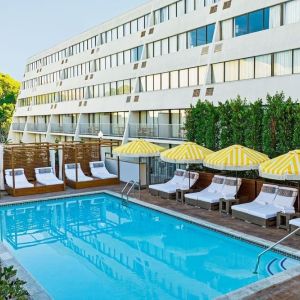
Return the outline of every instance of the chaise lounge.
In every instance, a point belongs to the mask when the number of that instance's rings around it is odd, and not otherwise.
[[[232,214],[233,218],[241,219],[247,222],[259,225],[264,227],[271,226],[276,224],[276,218],[278,212],[295,213],[294,205],[296,198],[298,194],[298,190],[294,188],[280,187],[273,185],[264,184],[262,188],[260,193],[256,199],[250,203],[243,204],[237,205],[232,206]]]
[[[90,162],[89,164],[92,176],[96,178],[103,179],[107,179],[118,178],[118,176],[114,174],[112,174],[106,169],[104,161],[97,161],[95,162]]]
[[[55,174],[52,167],[46,167],[42,168],[35,168],[35,173],[36,179],[39,184],[49,186],[53,185],[57,185],[64,184],[64,182],[63,181],[58,179]]]
[[[34,187],[34,185],[28,181],[25,175],[23,167],[18,169],[14,169],[14,176],[15,179],[13,181],[13,170],[11,169],[9,169],[5,170],[5,177],[6,183],[9,188],[15,189],[19,189],[30,188]]]
[[[228,199],[236,198],[235,197],[241,185],[241,178],[226,177],[218,175],[215,175],[212,180],[212,183],[208,187],[201,191],[196,193],[190,193],[185,195],[185,201],[187,204],[210,210],[215,210],[219,209],[219,202],[221,198]]]

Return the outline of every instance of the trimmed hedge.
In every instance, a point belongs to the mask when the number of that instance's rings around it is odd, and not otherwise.
[[[272,158],[285,153],[289,151],[300,147],[300,106],[298,102],[285,97],[284,93],[276,93],[274,96],[268,95],[263,103],[262,98],[252,102],[238,98],[228,100],[215,106],[211,102],[199,100],[196,105],[191,107],[187,112],[187,117],[185,126],[188,140],[193,141],[212,150],[218,150],[234,144],[241,144],[259,151],[263,152]]]

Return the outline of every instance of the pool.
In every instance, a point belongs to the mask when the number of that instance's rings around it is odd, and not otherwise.
[[[298,265],[299,261],[274,252],[269,252],[263,257],[258,275],[253,274],[257,254],[262,251],[260,247],[218,232],[130,202],[123,206],[121,198],[104,193],[0,207],[1,225],[1,239],[21,264],[53,299],[99,299],[103,300],[126,299],[134,300],[141,299],[183,299],[190,300],[211,299]]]

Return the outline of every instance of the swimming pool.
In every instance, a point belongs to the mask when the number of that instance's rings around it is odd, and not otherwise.
[[[220,233],[133,203],[123,205],[120,198],[104,193],[1,207],[1,239],[21,264],[45,289],[53,299],[128,299],[132,300],[143,299],[211,299],[242,287],[299,264],[299,261],[271,251],[263,257],[258,275],[252,274],[257,254],[262,251],[260,247]]]

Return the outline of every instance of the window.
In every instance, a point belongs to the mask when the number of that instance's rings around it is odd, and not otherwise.
[[[166,73],[162,73],[161,78],[162,84],[161,88],[162,90],[167,89],[169,89],[169,74],[168,72]]]
[[[169,51],[168,38],[163,40],[162,41],[162,46],[161,44],[162,50],[162,55],[165,55],[169,53]]]
[[[124,80],[123,93],[126,94],[130,94],[131,92],[131,81],[129,80]]]
[[[179,79],[180,87],[187,87],[188,85],[188,69],[184,69],[186,70],[180,70],[179,75]]]
[[[197,46],[197,31],[195,30],[188,32],[188,48],[193,48]],[[205,43],[206,41],[206,33],[205,35]]]
[[[169,17],[168,14],[168,7],[163,7],[165,8],[160,9],[160,21],[161,23],[167,21]]]
[[[145,21],[144,17],[142,17],[138,19],[138,31],[140,31],[144,29],[145,27]]]
[[[154,54],[153,52],[154,57],[160,56],[161,54],[161,41],[158,41],[154,42]]]
[[[153,43],[149,43],[148,45],[147,43],[147,58],[152,58],[154,55],[153,48],[153,46],[154,48]]]
[[[254,77],[254,58],[245,58],[240,60],[240,80],[251,79],[255,78]]]
[[[238,60],[234,60],[234,61],[225,62],[225,80],[226,82],[230,81],[234,81],[239,79],[239,62]]]
[[[300,49],[296,49],[298,50],[294,50],[293,66],[293,72],[296,73],[300,73]]]
[[[130,22],[129,22],[125,24],[124,25],[124,36],[130,35]]]
[[[186,6],[185,10],[187,14],[188,13],[194,11],[195,7],[193,6],[195,5],[194,0],[186,0]]]
[[[215,29],[215,24],[210,24],[212,25],[208,25],[207,28],[207,43],[212,43]]]
[[[189,69],[189,86],[194,86],[198,85],[198,68],[197,67]]]
[[[160,74],[156,74],[155,76],[154,74],[154,88],[155,92],[156,90],[160,90],[161,88],[161,78]]]
[[[111,57],[111,67],[113,68],[117,66],[117,55],[115,54],[114,53]]]
[[[155,25],[160,23],[160,10],[156,10],[154,13],[154,23]]]
[[[212,64],[212,82],[215,83],[219,83],[224,82],[224,64],[222,63]]]
[[[178,75],[178,71],[174,71],[170,72],[170,87],[171,89],[176,88],[180,87],[179,86],[179,82],[178,82],[179,80]]]
[[[172,36],[174,37],[170,37],[169,40],[169,53],[173,53],[177,52],[177,36]]]
[[[112,82],[110,86],[111,93],[110,91],[111,96],[113,96],[117,94],[117,91],[116,82]]]
[[[260,78],[267,77],[271,76],[271,55],[261,55],[263,56],[259,56],[255,57],[255,78]]]
[[[182,1],[178,1],[177,4],[177,17],[179,17],[185,14],[185,7],[184,0],[180,0]]]
[[[299,0],[295,0],[293,1],[289,1],[284,4],[284,24],[290,24],[295,23],[300,21],[300,2]]]
[[[256,32],[260,31],[264,29],[264,19],[263,10],[260,10],[249,13],[249,33]]]
[[[124,88],[123,81],[118,81],[117,83],[116,92],[117,90],[117,95],[121,95],[124,94]]]
[[[118,66],[120,66],[124,64],[124,54],[125,53],[121,52],[119,53],[118,54]]]
[[[148,76],[146,77],[147,79],[147,91],[153,91],[154,88],[153,75]]]
[[[118,27],[118,38],[120,38],[124,36],[124,29],[123,25],[122,25]]]
[[[269,28],[273,28],[281,26],[281,5],[277,5],[272,7],[269,9]]]
[[[202,27],[197,29],[197,45],[205,45],[207,43],[207,39],[206,34],[207,34],[206,29],[206,27]]]
[[[129,64],[131,61],[131,54],[130,50],[128,50],[124,52],[124,64]]]
[[[133,20],[132,22],[131,20],[131,34],[133,34],[137,32],[138,30],[138,21],[137,20]]]
[[[169,6],[169,18],[170,20],[176,18],[176,3],[173,4]]]
[[[145,92],[146,90],[146,77],[140,77],[139,80],[139,91],[141,92]]]
[[[235,26],[235,36],[239,36],[244,35],[248,33],[248,15],[247,14],[234,18]]]
[[[284,52],[275,53],[274,55],[274,75],[285,75],[292,74],[292,51],[286,51]]]
[[[104,95],[105,97],[110,96],[110,83],[106,83],[105,85],[104,83]]]
[[[112,31],[112,40],[114,40],[118,39],[118,33],[117,28],[114,28]]]
[[[186,43],[187,45],[186,37],[186,33],[185,33],[178,35],[178,49],[179,51],[182,50],[186,49]]]

